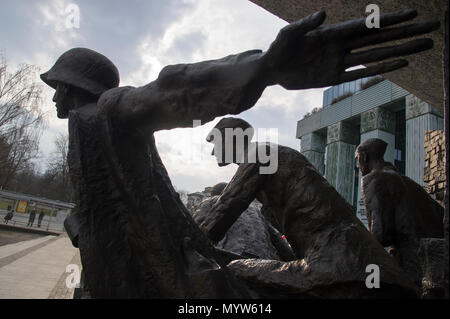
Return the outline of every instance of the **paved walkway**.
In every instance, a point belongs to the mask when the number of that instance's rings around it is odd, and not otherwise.
[[[81,269],[78,249],[73,247],[68,237],[62,235],[60,236],[49,236],[2,246],[0,248],[0,299],[65,299],[72,298],[73,294],[73,290],[66,287],[65,280],[70,275],[66,271],[66,266],[70,264],[75,264],[79,265]]]

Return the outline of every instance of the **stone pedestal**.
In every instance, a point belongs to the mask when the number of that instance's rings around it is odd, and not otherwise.
[[[339,122],[329,126],[327,130],[326,162],[325,171],[325,176],[329,183],[334,186],[341,196],[353,206],[354,190],[355,153],[356,145],[358,142],[358,132],[355,126],[346,122]]]
[[[361,136],[360,143],[370,138],[378,138],[384,140],[388,145],[384,157],[384,161],[390,162],[394,164],[395,156],[395,114],[389,110],[379,107],[377,107],[372,109],[361,114],[361,121],[360,132]]]
[[[423,277],[422,282],[422,298],[427,299],[444,298],[446,287],[444,269],[444,249],[445,243],[443,238],[423,238],[420,243],[420,247],[418,253],[422,266]]]
[[[324,161],[324,156],[326,144],[326,137],[314,132],[305,135],[301,137],[301,152],[311,163],[316,168],[319,173],[323,175],[325,170]]]

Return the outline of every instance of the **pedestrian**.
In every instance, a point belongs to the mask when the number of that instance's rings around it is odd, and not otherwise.
[[[4,223],[7,224],[8,224],[8,223],[13,217],[13,212],[11,211],[7,211],[9,212],[5,215],[4,219]]]
[[[32,227],[33,225],[36,213],[36,212],[34,209],[30,214],[27,226]]]
[[[38,228],[40,228],[41,224],[42,221],[45,214],[44,211],[41,211],[38,217]]]

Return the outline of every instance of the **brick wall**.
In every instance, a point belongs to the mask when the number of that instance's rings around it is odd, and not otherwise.
[[[426,130],[424,139],[425,157],[424,180],[427,191],[440,203],[444,206],[444,198],[446,177],[445,172],[445,149],[444,132],[440,130]]]

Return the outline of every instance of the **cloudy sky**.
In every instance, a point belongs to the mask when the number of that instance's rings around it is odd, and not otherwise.
[[[168,64],[189,63],[219,58],[251,49],[266,50],[278,31],[287,23],[247,0],[132,0],[128,1],[110,0],[89,1],[85,0],[68,1],[64,0],[0,0],[0,53],[6,57],[10,70],[22,63],[36,64],[43,71],[48,70],[63,52],[73,47],[86,47],[104,54],[114,62],[120,71],[122,85],[142,86],[156,79],[160,70]],[[157,132],[155,135],[159,151],[175,187],[192,192],[201,190],[218,182],[230,180],[236,169],[236,165],[219,168],[211,154],[212,146],[204,141],[206,135],[220,118],[194,129],[179,129]],[[256,128],[271,129],[270,140],[299,150],[299,140],[295,139],[296,122],[314,107],[321,106],[323,89],[296,91],[287,91],[278,86],[267,88],[256,106],[240,115]],[[41,157],[38,162],[41,169],[45,169],[46,158],[53,150],[53,140],[58,132],[67,132],[67,120],[57,119],[54,104],[51,100],[54,90],[45,87],[44,107],[48,114],[48,125],[41,139]],[[79,9],[79,26],[74,18],[74,7]],[[256,136],[256,140],[266,140],[265,136]]]

